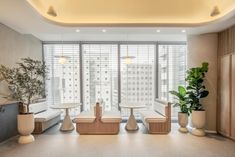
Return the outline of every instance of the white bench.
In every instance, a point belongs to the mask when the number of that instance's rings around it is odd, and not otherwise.
[[[140,111],[140,116],[143,123],[148,130],[149,133],[156,134],[166,134],[170,132],[171,130],[171,107],[169,102],[164,101],[157,99],[156,99],[154,103],[154,110]]]
[[[30,105],[29,107],[29,111],[34,113],[35,127],[34,132],[32,133],[39,134],[43,132],[49,128],[60,122],[61,113],[63,113],[59,110],[56,110],[48,108],[48,106],[46,102],[38,102],[40,103],[35,103]]]

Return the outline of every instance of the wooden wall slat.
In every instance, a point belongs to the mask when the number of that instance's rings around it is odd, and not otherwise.
[[[219,65],[218,86],[219,91],[218,94],[218,114],[217,129],[221,134],[231,138],[235,140],[235,88],[235,71],[234,73],[235,65],[235,26],[233,26],[223,31],[218,33],[218,56],[219,60],[220,67]]]
[[[219,33],[218,34],[218,50],[219,56],[222,56],[230,54],[235,53],[235,26],[232,27],[223,31]]]

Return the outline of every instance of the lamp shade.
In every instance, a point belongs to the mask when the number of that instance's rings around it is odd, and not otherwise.
[[[127,64],[131,64],[132,63],[132,59],[136,58],[134,56],[130,56],[126,55],[128,56],[122,56],[121,59],[123,59],[126,65]]]
[[[64,57],[62,56],[60,57],[58,62],[61,64],[65,64],[67,61],[68,60]]]

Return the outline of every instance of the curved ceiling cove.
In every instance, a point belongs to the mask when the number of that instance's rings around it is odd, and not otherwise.
[[[72,26],[100,26],[104,25],[117,26],[185,26],[194,26],[201,25],[217,20],[231,12],[235,9],[235,0],[163,0],[68,0],[27,0],[28,3],[41,15],[48,20],[49,20],[58,24]],[[219,11],[214,14],[213,9],[218,6]]]

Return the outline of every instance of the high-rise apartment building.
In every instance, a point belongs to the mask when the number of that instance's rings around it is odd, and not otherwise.
[[[159,98],[165,100],[171,101],[172,102],[174,101],[174,97],[168,92],[172,90],[177,90],[178,86],[181,85],[185,86],[186,65],[186,45],[159,45],[158,57],[159,59],[158,65],[158,69],[159,73],[158,72],[159,85],[159,89],[158,87],[159,93]],[[178,110],[176,108],[172,108],[172,115],[176,117],[177,115]]]
[[[109,111],[114,108],[118,109],[118,96],[117,67],[117,56],[117,51],[116,53],[117,48],[116,46],[110,45],[100,45],[94,44],[96,45],[84,45],[83,50],[84,48],[83,57],[83,80],[84,102],[84,110],[91,110],[97,101],[103,100],[103,106],[104,110]]]
[[[140,103],[140,102],[146,105],[146,109],[152,109],[154,98],[154,84],[153,86],[154,80],[154,66],[150,64],[138,64],[132,63],[134,64],[129,64],[125,66],[122,70],[121,93],[121,100],[123,101]],[[126,109],[122,109],[122,115],[128,115],[130,110]]]

